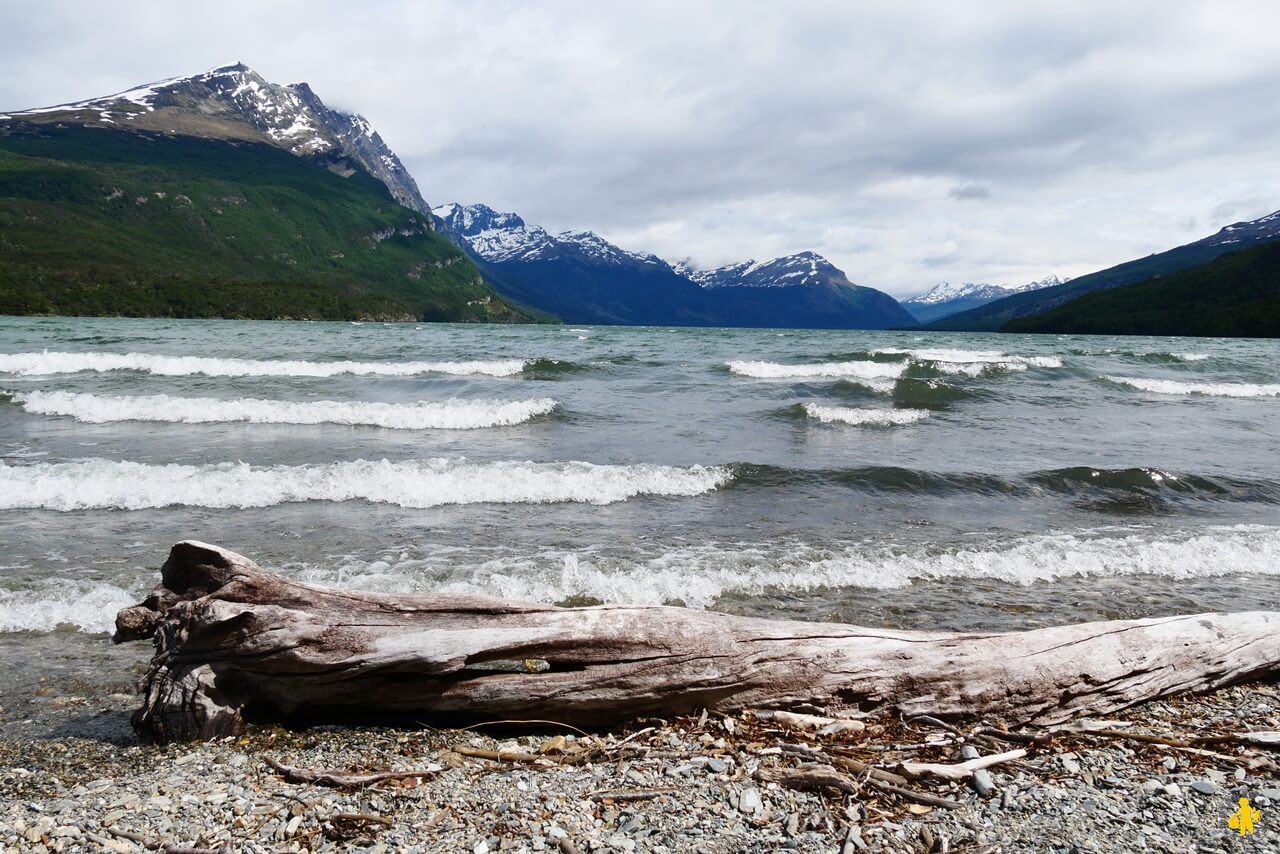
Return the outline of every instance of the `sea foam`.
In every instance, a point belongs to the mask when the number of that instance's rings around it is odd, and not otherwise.
[[[898,378],[906,371],[906,365],[902,363],[885,363],[866,361],[855,361],[795,364],[784,364],[762,361],[732,361],[727,363],[728,370],[739,376],[762,379],[791,379],[828,378],[862,380],[885,380]]]
[[[327,561],[278,569],[302,580],[347,589],[389,592],[460,592],[550,603],[587,599],[613,604],[659,604],[677,602],[696,608],[712,607],[725,596],[771,596],[834,589],[901,589],[916,583],[958,578],[1026,585],[1072,577],[1158,576],[1177,579],[1211,578],[1239,574],[1280,575],[1280,529],[1255,526],[1217,526],[1193,531],[1117,534],[1114,530],[1029,536],[962,546],[918,545],[854,542],[820,545],[792,541],[710,543],[644,551],[635,546],[623,551],[601,548],[522,550],[509,546],[487,545],[449,546],[429,543],[373,554],[340,556]],[[149,581],[132,591],[109,583],[56,579],[18,590],[0,590],[0,631],[48,631],[67,623],[89,632],[108,632],[116,610],[138,601]]]
[[[459,399],[397,403],[346,401],[291,401],[250,398],[226,399],[177,397],[166,395],[142,396],[108,396],[60,391],[12,392],[13,399],[32,414],[69,416],[86,423],[137,421],[188,423],[238,422],[310,425],[321,424],[362,425],[398,429],[469,429],[516,425],[553,411],[558,403],[550,397],[526,400],[475,400]]]
[[[39,376],[82,372],[135,371],[167,376],[187,376],[194,375],[240,377],[275,376],[328,377],[342,375],[411,376],[425,374],[512,376],[522,372],[529,361],[516,359],[496,360],[384,362],[269,360],[162,355],[141,353],[81,353],[45,351],[0,355],[0,372],[24,376]]]
[[[301,574],[306,580],[349,588],[404,592],[464,592],[551,603],[583,598],[618,604],[658,604],[675,602],[706,609],[728,595],[761,595],[843,588],[900,589],[917,582],[952,578],[993,580],[1022,586],[1067,577],[1161,576],[1184,579],[1251,573],[1280,576],[1280,529],[1237,526],[1170,533],[1154,539],[1150,534],[1079,533],[1025,536],[1008,541],[941,549],[936,545],[904,547],[861,542],[826,547],[797,542],[755,543],[713,543],[648,554],[620,555],[599,549],[557,550],[521,554],[508,548],[416,549],[371,558],[345,557],[336,566],[310,567]]]
[[[907,355],[914,361],[932,364],[935,368],[944,372],[975,376],[988,369],[1011,371],[1025,370],[1029,367],[1046,368],[1059,368],[1063,366],[1061,358],[1054,356],[1024,356],[1007,354],[1002,351],[983,351],[937,348],[882,348],[872,352],[889,355]]]
[[[715,489],[731,481],[732,469],[723,466],[597,465],[585,462],[482,462],[441,458],[417,461],[360,460],[316,465],[259,467],[237,462],[208,465],[160,465],[92,459],[74,462],[10,465],[0,462],[0,510],[29,508],[68,511],[91,509],[146,509],[173,506],[220,508],[265,507],[289,502],[362,500],[416,508],[482,503],[540,503],[575,502],[607,505],[637,496],[695,496]]]
[[[913,424],[929,416],[928,410],[910,409],[881,409],[828,406],[805,402],[803,406],[805,412],[809,417],[824,423],[836,423],[857,426],[889,426]]]
[[[1131,387],[1143,391],[1171,395],[1196,395],[1241,398],[1280,396],[1280,384],[1214,383],[1193,383],[1170,380],[1140,378],[1108,375],[1103,377],[1110,382]]]

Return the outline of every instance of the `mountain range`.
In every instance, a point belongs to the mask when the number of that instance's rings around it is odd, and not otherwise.
[[[942,283],[902,304],[881,291],[858,284],[814,251],[705,269],[623,249],[589,230],[554,233],[483,205],[428,205],[410,172],[364,117],[330,109],[306,83],[277,85],[237,62],[196,75],[163,80],[104,97],[0,114],[0,313],[527,322],[558,319],[576,323],[836,328],[924,328],[944,330],[1134,332],[1154,334],[1270,335],[1280,301],[1280,213],[1232,224],[1200,240],[1071,280],[1052,277],[1018,286]]]
[[[923,295],[904,300],[902,304],[920,323],[927,323],[1001,299],[1015,294],[1058,286],[1071,280],[1051,275],[1043,279],[1016,286],[997,285],[982,283],[961,283],[941,282]]]
[[[469,253],[501,293],[521,303],[555,315],[570,323],[612,323],[658,325],[780,326],[820,328],[878,328],[912,326],[916,320],[886,293],[854,284],[824,257],[810,251],[762,262],[750,261],[703,271],[682,262],[673,265],[655,255],[628,251],[589,231],[569,231],[553,234],[513,213],[501,213],[485,205],[449,203],[433,209],[441,228]]]

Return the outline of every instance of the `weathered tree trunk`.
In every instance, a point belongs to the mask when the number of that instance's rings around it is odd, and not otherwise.
[[[608,725],[639,716],[750,708],[894,715],[926,714],[953,719],[996,715],[1011,723],[1053,724],[1084,714],[1104,714],[1144,700],[1276,675],[1280,670],[1280,612],[1254,612],[1091,623],[1006,634],[902,632],[835,624],[763,620],[670,607],[563,608],[458,595],[404,596],[343,591],[308,585],[268,573],[240,555],[190,540],[176,545],[162,569],[162,582],[144,603],[119,612],[116,642],[154,636],[157,650],[144,683],[145,703],[133,717],[138,733],[164,741],[234,734],[246,719],[316,722],[550,719],[580,725]]]

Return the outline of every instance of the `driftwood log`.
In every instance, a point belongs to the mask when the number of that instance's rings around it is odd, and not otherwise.
[[[155,653],[142,687],[145,702],[132,718],[138,733],[162,742],[235,734],[247,719],[290,723],[427,722],[548,719],[581,726],[607,726],[641,716],[668,716],[704,708],[726,712],[752,708],[852,717],[929,715],[952,720],[993,716],[1012,724],[1052,725],[1083,715],[1105,714],[1150,699],[1280,674],[1280,612],[1253,612],[1090,623],[1013,633],[904,632],[836,624],[764,620],[671,607],[557,607],[459,595],[391,595],[327,589],[271,574],[239,554],[189,540],[175,545],[162,569],[162,582],[144,602],[117,615],[116,642],[154,637]]]

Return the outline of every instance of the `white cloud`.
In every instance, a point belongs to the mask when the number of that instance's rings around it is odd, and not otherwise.
[[[554,229],[589,227],[628,247],[711,264],[813,248],[827,255],[855,280],[904,296],[944,279],[1019,283],[1053,272],[1076,275],[1198,237],[1229,219],[1255,217],[1280,207],[1280,165],[1273,156],[1280,118],[1270,107],[1280,83],[1280,54],[1274,50],[1280,5],[1224,2],[905,3],[551,2],[530,3],[306,2],[190,4],[45,2],[38,5],[0,0],[0,27],[6,34],[6,73],[0,81],[0,107],[17,108],[68,101],[241,59],[280,83],[307,79],[327,103],[365,113],[415,173],[429,201],[483,201]]]

